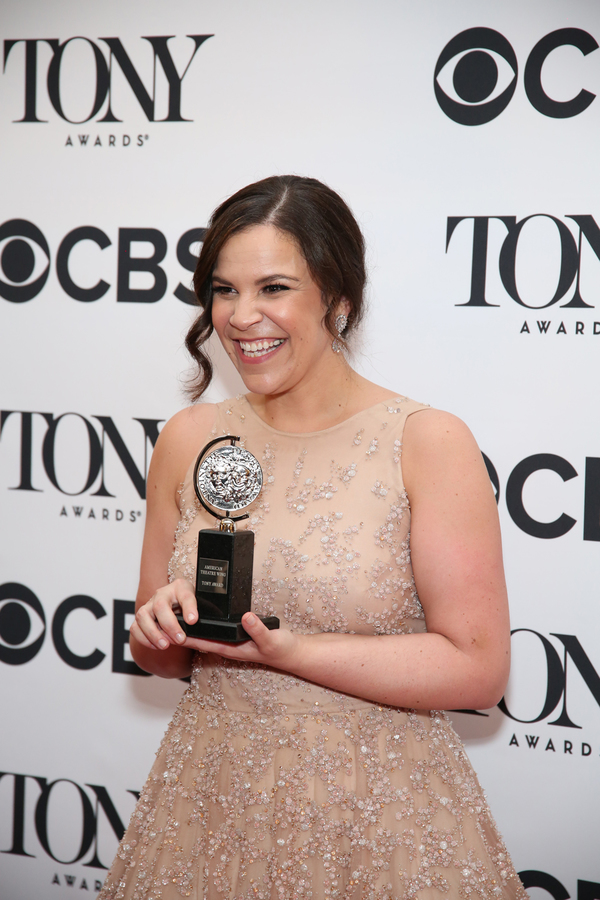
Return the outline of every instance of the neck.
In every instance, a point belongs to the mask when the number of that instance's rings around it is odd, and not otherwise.
[[[266,395],[250,393],[246,395],[249,403],[260,418],[275,429],[291,433],[307,433],[323,430],[338,424],[364,409],[395,394],[368,381],[352,369],[345,360],[340,360],[340,365],[327,381],[323,381],[318,389],[309,391],[294,390],[279,394]]]

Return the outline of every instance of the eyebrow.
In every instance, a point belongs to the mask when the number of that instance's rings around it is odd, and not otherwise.
[[[255,282],[258,286],[280,280],[285,280],[299,283],[301,279],[297,277],[284,274],[272,274],[259,279]],[[231,282],[215,273],[213,273],[212,279],[213,283],[218,282],[228,286],[233,286]]]

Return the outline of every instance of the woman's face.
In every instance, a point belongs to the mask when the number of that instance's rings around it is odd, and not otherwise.
[[[249,391],[259,394],[277,394],[322,385],[322,378],[338,356],[331,351],[331,336],[324,326],[325,307],[320,289],[312,278],[305,260],[293,238],[271,225],[257,225],[232,236],[221,250],[213,274],[212,322],[221,342],[240,374]],[[339,312],[344,312],[346,303],[342,301]]]

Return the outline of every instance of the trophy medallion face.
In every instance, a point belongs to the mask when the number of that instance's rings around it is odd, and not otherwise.
[[[212,451],[197,468],[196,487],[202,498],[214,508],[229,513],[235,513],[250,505],[259,495],[263,482],[262,469],[257,459],[248,451],[238,446],[225,446]]]

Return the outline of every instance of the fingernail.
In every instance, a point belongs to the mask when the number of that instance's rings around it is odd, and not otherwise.
[[[257,620],[257,618],[255,614],[251,613],[249,613],[247,619],[247,623],[251,625],[255,624]]]
[[[187,615],[187,621],[191,623],[194,622],[195,618],[194,614],[195,613],[191,612]]]
[[[168,647],[168,641],[164,638],[159,640],[158,645],[161,649],[164,649]]]
[[[185,638],[185,635],[181,632],[176,634],[175,639],[176,639],[178,643],[180,643],[184,642]]]

